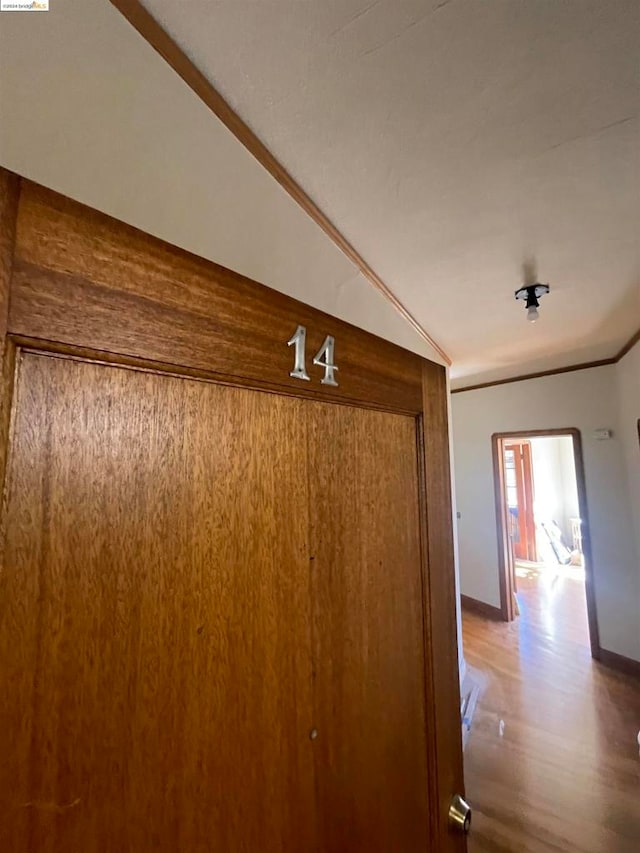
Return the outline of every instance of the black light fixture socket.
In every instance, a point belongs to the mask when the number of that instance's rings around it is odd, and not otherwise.
[[[515,291],[515,296],[516,300],[526,300],[525,306],[527,309],[531,307],[537,308],[539,305],[539,298],[544,295],[550,292],[550,286],[546,284],[535,283],[535,284],[524,286]]]

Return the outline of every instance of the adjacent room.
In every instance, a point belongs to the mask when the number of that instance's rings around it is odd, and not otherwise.
[[[452,393],[453,448],[463,617],[463,645],[466,668],[463,684],[466,786],[475,807],[472,850],[550,850],[558,846],[581,851],[634,851],[637,845],[638,812],[640,688],[635,661],[640,634],[636,540],[636,490],[640,482],[640,448],[633,402],[640,366],[640,344],[636,344],[614,364]]]
[[[507,547],[503,552],[499,570],[507,572],[504,587],[512,598],[511,606],[519,616],[523,608],[539,610],[551,642],[559,633],[572,632],[576,642],[589,647],[588,609],[581,513],[576,472],[576,443],[582,483],[584,477],[579,435],[521,435],[515,436],[494,437],[494,454],[499,454],[497,495],[503,506],[502,521],[506,528]],[[586,492],[582,501],[586,511]],[[595,612],[592,616],[595,625]]]

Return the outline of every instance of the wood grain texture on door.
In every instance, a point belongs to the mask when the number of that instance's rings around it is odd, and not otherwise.
[[[315,743],[319,800],[320,850],[324,853],[422,853],[429,850],[429,796],[426,760],[424,688],[425,670],[423,633],[416,435],[416,424],[413,418],[319,403],[313,407],[309,432],[312,516],[311,563],[314,610],[314,656],[317,739]]]
[[[420,357],[406,350],[210,262],[194,256],[31,183],[22,180],[13,266],[9,329],[15,335],[124,356],[205,373],[267,387],[315,399],[336,399],[384,409],[398,409],[417,414],[421,410]],[[310,384],[291,377],[293,352],[286,344],[299,324],[306,326]],[[328,333],[335,338],[339,386],[321,385],[322,370],[310,363]]]
[[[0,169],[0,397],[0,481],[8,458],[0,538],[4,550],[0,584],[0,848],[11,853],[359,853],[463,853],[465,838],[452,834],[447,817],[452,794],[463,793],[447,413],[447,377],[443,368],[335,318]],[[293,350],[286,344],[298,325],[306,326],[311,383],[291,377]],[[321,384],[322,367],[310,362],[327,335],[335,337],[338,388]]]
[[[313,769],[308,562],[307,435],[301,400],[132,370],[26,353],[19,364],[8,475],[7,539],[0,585],[0,668],[6,681],[0,696],[0,849],[12,853],[176,853],[312,851],[314,838]]]

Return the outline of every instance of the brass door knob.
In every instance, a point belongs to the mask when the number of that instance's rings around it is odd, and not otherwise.
[[[449,810],[449,821],[451,826],[455,829],[466,834],[469,832],[472,814],[472,810],[469,805],[460,795],[456,794],[453,798]]]

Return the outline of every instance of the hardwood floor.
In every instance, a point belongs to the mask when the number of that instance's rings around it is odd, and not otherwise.
[[[463,613],[464,650],[467,663],[478,671],[483,685],[465,755],[466,795],[474,810],[468,853],[511,851],[562,851],[566,853],[638,853],[640,849],[640,760],[637,738],[640,725],[640,681],[595,664],[590,657],[584,587],[579,581],[569,577],[552,582],[533,574],[517,580],[521,616],[511,623],[493,622],[474,614]]]

